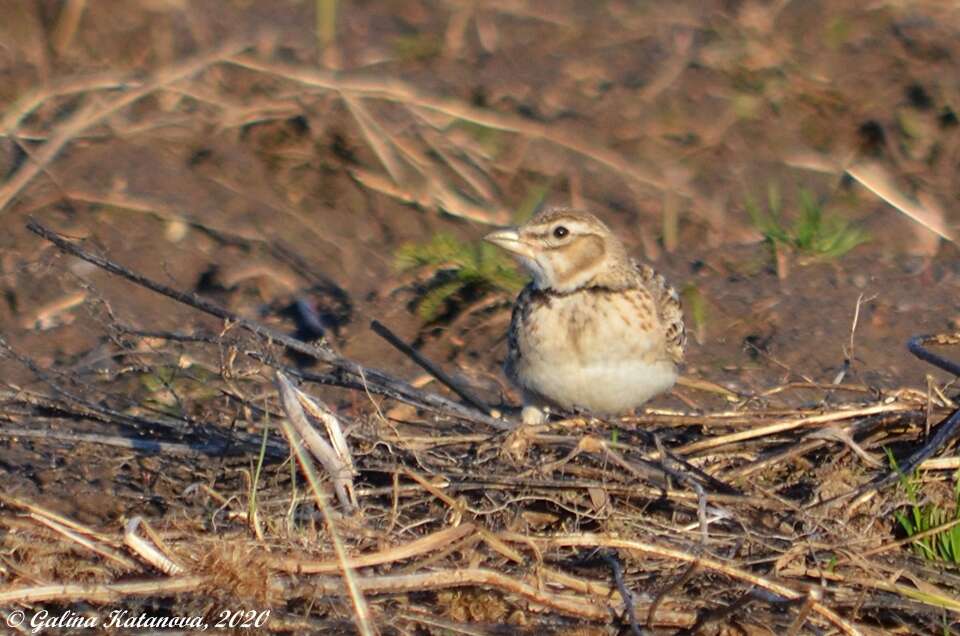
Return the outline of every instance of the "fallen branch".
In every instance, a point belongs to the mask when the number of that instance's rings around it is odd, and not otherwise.
[[[895,469],[852,491],[824,501],[812,507],[816,507],[850,499],[857,499],[871,492],[885,488],[899,481],[903,476],[911,473],[921,464],[960,432],[960,409],[957,409],[938,425],[936,430],[922,446],[907,458],[899,461]],[[960,365],[931,352],[925,346],[928,342],[943,345],[953,345],[960,344],[960,333],[928,336],[917,336],[910,339],[907,345],[908,350],[920,359],[933,365],[949,373],[960,376]]]
[[[526,542],[534,542],[546,548],[567,547],[578,547],[603,548],[632,551],[688,563],[696,563],[699,567],[725,575],[748,584],[762,588],[784,598],[793,600],[805,598],[806,594],[795,590],[769,578],[757,575],[715,559],[696,555],[676,548],[656,545],[651,543],[589,533],[543,538],[524,536],[517,539]],[[847,634],[856,635],[862,634],[858,629],[821,603],[813,602],[812,610]]]
[[[482,400],[476,396],[468,389],[457,382],[439,367],[402,340],[388,328],[377,320],[373,320],[370,326],[373,331],[417,364],[458,395],[466,402],[478,409],[493,416],[490,407]]]
[[[184,292],[159,283],[103,257],[87,251],[31,218],[27,225],[27,229],[51,242],[61,250],[145,288],[238,326],[269,342],[273,342],[292,350],[328,364],[338,371],[346,374],[353,384],[342,384],[348,388],[356,388],[358,384],[366,390],[383,393],[401,400],[411,401],[460,418],[485,424],[501,430],[512,428],[507,423],[438,395],[417,389],[379,369],[367,367],[338,355],[330,349],[309,344],[265,326],[256,321],[244,318],[196,294]],[[306,379],[311,379],[310,374],[299,374]]]

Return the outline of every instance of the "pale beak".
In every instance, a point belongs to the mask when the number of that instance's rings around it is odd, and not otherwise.
[[[506,228],[489,233],[483,239],[506,250],[516,255],[533,259],[533,253],[529,246],[523,241],[515,228]]]

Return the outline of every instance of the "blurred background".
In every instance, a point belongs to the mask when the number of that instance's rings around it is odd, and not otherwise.
[[[544,204],[591,208],[619,232],[635,256],[648,260],[682,291],[692,336],[687,374],[748,392],[794,380],[924,386],[928,369],[905,354],[906,337],[960,327],[960,263],[955,243],[960,155],[960,9],[951,1],[700,1],[408,0],[359,1],[7,0],[0,2],[0,212],[5,230],[0,236],[0,332],[44,366],[101,363],[116,324],[166,330],[221,329],[217,323],[59,254],[23,228],[30,216],[167,285],[203,294],[239,313],[309,339],[323,336],[346,355],[414,380],[421,372],[368,331],[375,318],[484,391],[515,401],[500,372],[511,300],[524,281],[510,261],[478,240],[492,226],[522,221]],[[681,387],[674,398],[698,407],[702,397]],[[25,372],[21,365],[4,362],[8,378]]]

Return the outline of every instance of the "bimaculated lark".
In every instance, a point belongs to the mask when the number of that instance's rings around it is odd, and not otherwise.
[[[512,253],[533,278],[516,299],[508,336],[508,353],[504,368],[508,377],[524,394],[524,423],[543,421],[544,407],[609,415],[625,413],[672,387],[677,377],[677,365],[682,361],[685,341],[682,313],[677,292],[650,267],[629,258],[621,242],[602,221],[588,212],[565,209],[551,209],[541,212],[524,225],[493,232],[484,238]]]

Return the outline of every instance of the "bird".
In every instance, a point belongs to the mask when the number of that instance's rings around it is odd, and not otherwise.
[[[546,208],[520,226],[500,229],[486,235],[483,239],[509,252],[532,278],[515,300],[507,338],[508,350],[504,366],[505,375],[523,393],[522,423],[542,423],[553,409],[608,416],[625,414],[674,386],[684,355],[686,338],[679,295],[654,269],[629,257],[623,243],[607,225],[591,212],[565,208]]]

